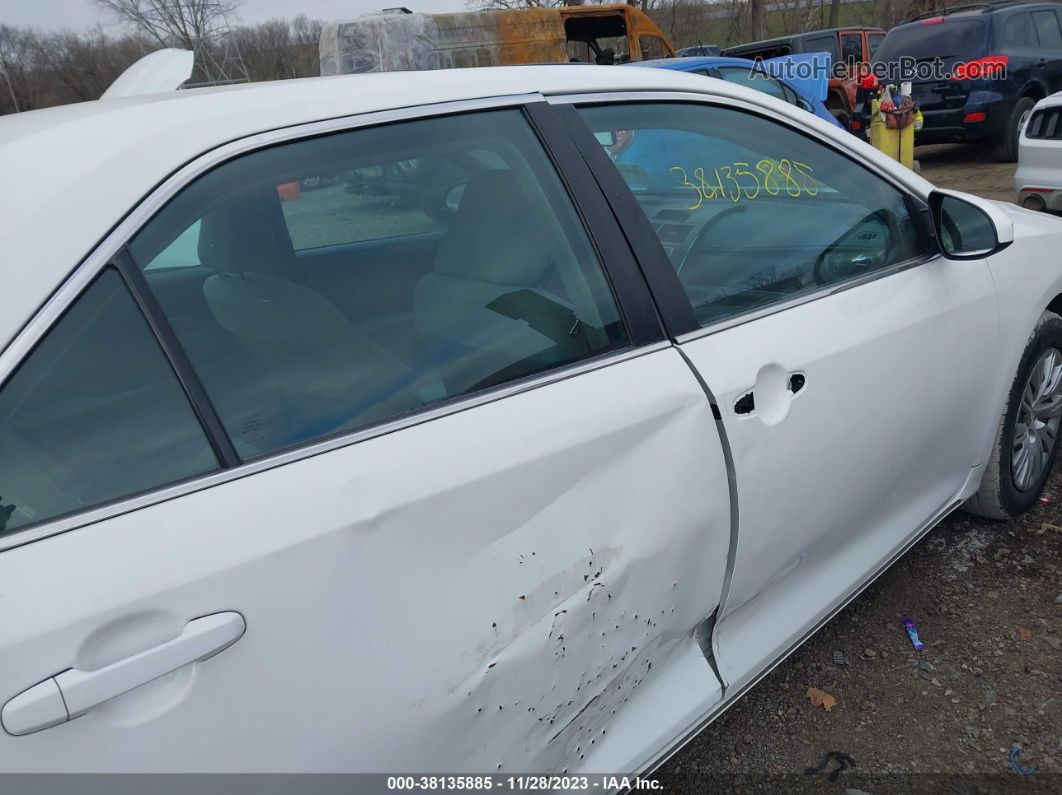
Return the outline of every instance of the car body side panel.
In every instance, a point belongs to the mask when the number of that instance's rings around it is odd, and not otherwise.
[[[998,321],[993,287],[985,261],[954,262],[938,258],[814,301],[683,343],[682,348],[716,395],[734,457],[740,529],[732,579],[715,629],[720,668],[728,687],[738,687],[812,629],[840,600],[945,508],[953,507],[971,469],[984,460],[984,440],[993,428],[994,395],[985,391],[986,370],[998,346]],[[735,403],[754,390],[755,412],[739,416]],[[804,374],[807,382],[797,394],[784,390],[790,373]]]
[[[0,769],[10,772],[135,771],[555,771],[578,768],[638,691],[677,676],[664,690],[704,710],[722,694],[706,659],[690,668],[695,629],[718,606],[730,535],[729,491],[724,457],[705,394],[675,349],[667,347],[507,398],[225,483],[0,554],[0,703],[68,667],[95,668],[171,639],[192,618],[237,609],[247,621],[246,635],[223,653],[131,691],[68,723],[18,738],[0,732]],[[609,757],[622,768],[637,763],[645,748],[686,728],[681,699],[664,725],[650,723]]]
[[[1053,302],[1062,301],[1062,252],[1059,241],[1062,230],[1062,220],[1052,215],[1028,210],[1006,202],[993,202],[997,207],[1013,218],[1015,241],[989,258],[989,268],[997,294],[999,308],[1001,335],[998,357],[993,360],[997,366],[985,370],[986,386],[995,397],[995,410],[992,417],[997,419],[1001,415],[1021,358],[1030,336],[1042,312]],[[995,425],[986,436],[983,456],[987,457],[994,439]]]

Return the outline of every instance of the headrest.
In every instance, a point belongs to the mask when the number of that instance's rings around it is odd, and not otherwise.
[[[541,214],[520,191],[518,184],[510,171],[494,170],[474,176],[467,184],[454,218],[437,248],[434,267],[439,274],[462,277],[497,284],[534,286],[539,283],[550,264],[551,255]]]
[[[222,272],[252,272],[270,274],[284,273],[293,261],[294,255],[291,241],[280,205],[280,200],[275,190],[266,188],[236,192],[216,208],[202,218],[198,244],[199,259],[203,265]]]

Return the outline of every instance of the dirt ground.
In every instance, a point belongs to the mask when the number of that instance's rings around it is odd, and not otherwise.
[[[920,165],[921,175],[940,187],[972,193],[989,199],[1015,201],[1013,180],[1016,164],[995,162],[990,151],[984,147],[956,144],[917,147],[915,151],[915,156]]]
[[[656,773],[668,793],[767,792],[891,793],[896,792],[957,793],[1062,792],[1062,468],[1059,464],[1045,492],[1055,500],[1010,523],[987,522],[962,513],[951,515],[852,603]],[[916,149],[924,176],[938,185],[1011,201],[1014,164],[994,164],[985,152],[961,146],[935,146]],[[916,653],[899,623],[905,615],[914,618],[927,649]],[[820,773],[807,774],[831,751],[846,753],[853,763],[829,781],[829,774],[842,765],[834,756]],[[837,699],[830,712],[809,703],[808,688],[822,689]],[[1013,770],[1009,757],[1015,745],[1021,749],[1014,761],[1028,776]],[[846,665],[834,664],[835,652],[843,654]]]

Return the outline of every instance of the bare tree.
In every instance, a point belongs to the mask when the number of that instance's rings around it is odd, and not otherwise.
[[[0,24],[0,80],[0,97],[4,98],[3,106],[6,112],[26,110],[38,106],[41,85],[34,77],[39,68],[40,41],[35,32]]]
[[[831,0],[828,25],[829,28],[834,28],[838,26],[839,22],[840,0]]]
[[[766,20],[765,9],[763,0],[749,0],[750,26],[750,36],[751,40],[760,40],[766,38]]]
[[[233,51],[234,43],[229,35],[230,31],[227,15],[240,6],[242,0],[93,0],[102,8],[137,32],[165,47],[176,47],[193,51],[196,56],[197,75],[192,81],[215,82],[247,79],[248,75],[238,50]]]

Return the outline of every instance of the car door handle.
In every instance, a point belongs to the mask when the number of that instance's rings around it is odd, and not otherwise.
[[[236,612],[221,612],[188,622],[176,638],[95,670],[67,669],[7,701],[0,716],[4,729],[12,735],[28,734],[73,719],[110,700],[189,664],[205,660],[223,651],[241,638],[247,628],[243,616]]]
[[[756,409],[755,392],[750,390],[735,401],[734,406],[734,413],[740,415],[748,415],[753,413]],[[806,374],[799,372],[794,372],[789,375],[785,383],[785,387],[786,391],[794,396],[803,389],[807,381]]]

